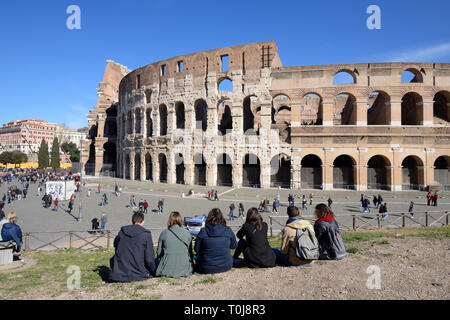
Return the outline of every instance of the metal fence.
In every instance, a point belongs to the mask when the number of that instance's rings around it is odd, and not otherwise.
[[[56,250],[77,249],[84,250],[107,249],[113,248],[114,240],[120,230],[105,230],[102,232],[99,230],[83,230],[79,231],[54,231],[32,232],[23,232],[23,239],[24,243],[23,250]],[[166,228],[148,228],[152,233],[155,247],[160,234]],[[240,225],[231,225],[229,226],[235,233],[242,226]]]
[[[440,226],[447,226],[449,221],[449,211],[433,211],[431,212],[414,212],[413,216],[409,213],[402,212],[394,213],[381,214],[377,213],[376,214],[364,213],[358,215],[356,214],[351,214],[335,216],[341,230],[364,230],[390,228],[399,228],[419,226],[423,227]],[[281,232],[281,229],[275,229],[278,228],[284,228],[288,216],[269,216],[269,232],[270,236]],[[314,224],[315,217],[311,216],[303,216],[303,218]]]

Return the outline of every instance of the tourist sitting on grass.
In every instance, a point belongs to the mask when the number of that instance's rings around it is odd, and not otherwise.
[[[199,273],[207,274],[220,273],[228,271],[232,268],[233,263],[233,259],[231,255],[230,249],[236,249],[237,245],[236,237],[230,227],[226,227],[226,221],[220,209],[216,208],[210,211],[205,222],[205,227],[201,229],[196,238],[195,245],[195,252],[197,253],[196,270]]]
[[[234,254],[234,259],[237,260],[242,252],[244,256],[244,261],[247,266],[251,268],[268,267],[275,267],[276,256],[269,244],[267,237],[268,230],[268,226],[266,222],[263,222],[262,216],[257,208],[250,208],[247,212],[247,217],[245,222],[237,233],[236,235],[239,240],[237,247]]]
[[[346,254],[345,245],[337,223],[334,217],[334,214],[328,206],[324,204],[318,204],[315,209],[315,215],[317,219],[314,226],[315,233],[319,244],[319,260],[339,260],[344,258]]]
[[[280,250],[276,249],[273,249],[276,255],[277,259],[277,264],[284,266],[307,266],[309,267],[313,265],[313,259],[303,259],[297,256],[296,249],[297,245],[296,240],[297,230],[302,230],[309,229],[310,233],[314,234],[313,228],[310,222],[302,218],[300,210],[295,206],[289,206],[287,209],[287,213],[289,217],[286,223],[286,225],[282,232],[282,240]]]
[[[162,231],[159,238],[157,252],[157,266],[155,274],[156,276],[160,276],[176,278],[190,276],[193,272],[194,264],[193,266],[192,238],[189,231],[183,228],[183,221],[180,212],[173,212],[169,215],[168,224],[168,229]]]
[[[154,275],[156,267],[155,264],[155,254],[153,244],[152,236],[150,231],[144,228],[144,213],[134,213],[132,217],[132,224],[122,227],[119,233],[114,240],[115,254],[110,260],[111,271],[109,275],[110,280],[120,282],[124,282],[141,281],[150,278]]]
[[[22,233],[21,229],[19,225],[17,225],[18,219],[17,215],[12,212],[8,214],[8,219],[7,217],[8,222],[4,223],[1,229],[1,236],[3,241],[13,241],[17,244],[13,250],[13,255],[16,256],[20,256],[20,252],[22,244]]]

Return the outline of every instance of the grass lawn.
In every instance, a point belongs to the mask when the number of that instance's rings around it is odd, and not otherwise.
[[[106,249],[86,251],[71,250],[37,251],[24,252],[24,259],[33,259],[36,263],[27,269],[20,271],[6,272],[0,273],[0,299],[18,299],[29,296],[32,292],[34,297],[39,298],[41,292],[45,292],[46,297],[57,297],[68,292],[67,281],[71,274],[65,273],[70,265],[79,266],[81,273],[81,292],[94,292],[102,288],[107,289],[118,288],[121,294],[117,296],[117,292],[111,292],[110,299],[136,299],[143,298],[138,291],[150,288],[154,285],[163,283],[176,286],[182,284],[183,279],[176,279],[160,278],[153,284],[131,283],[127,284],[113,283],[108,283],[109,265],[109,259],[115,254],[113,249]],[[375,240],[377,245],[389,245],[389,239],[396,238],[418,237],[440,239],[450,239],[450,226],[444,227],[432,227],[393,229],[379,231],[346,231],[342,233],[347,246],[347,251],[352,254],[358,253],[357,242]],[[204,284],[214,284],[221,281],[217,276],[205,275],[193,285]],[[270,243],[273,248],[279,248],[281,243],[280,236],[269,238]],[[159,299],[159,296],[146,296],[145,299]]]

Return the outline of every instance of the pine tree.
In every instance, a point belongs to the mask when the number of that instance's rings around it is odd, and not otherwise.
[[[55,137],[53,141],[51,155],[51,166],[53,169],[57,169],[60,168],[60,164],[59,143],[57,138]]]
[[[39,149],[38,158],[38,166],[40,169],[44,169],[48,167],[49,163],[49,158],[48,145],[44,138],[43,140],[42,138],[41,144]]]

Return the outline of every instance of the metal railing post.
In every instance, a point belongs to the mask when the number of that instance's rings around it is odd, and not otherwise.
[[[377,214],[378,226],[379,229],[381,229],[381,223],[380,214]]]
[[[69,249],[72,249],[72,232],[69,232]]]
[[[353,229],[355,232],[356,228],[356,216],[354,215],[352,215],[353,225]]]
[[[402,217],[402,226],[404,229],[405,225],[405,214],[403,213],[401,213]]]
[[[272,238],[273,234],[273,226],[272,217],[269,217],[270,221],[270,235]]]
[[[30,233],[25,233],[25,250],[30,250]]]
[[[428,226],[428,212],[425,212],[425,226]]]
[[[107,249],[110,249],[110,230],[107,230]]]

